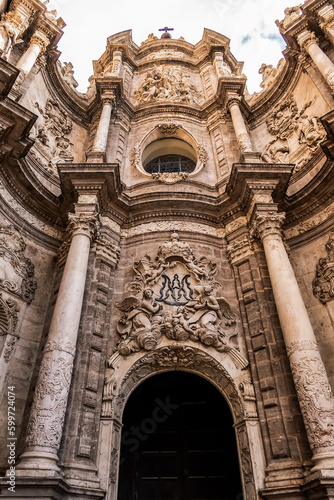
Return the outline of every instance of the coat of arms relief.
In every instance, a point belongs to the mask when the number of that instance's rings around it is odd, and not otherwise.
[[[188,243],[180,241],[178,233],[173,232],[170,240],[161,245],[154,261],[148,256],[133,265],[135,277],[127,286],[129,294],[116,306],[123,314],[117,325],[117,331],[121,338],[115,349],[124,357],[141,350],[150,351],[156,348],[163,338],[179,342],[191,341],[215,348],[218,352],[229,352],[237,366],[246,366],[247,362],[239,353],[234,339],[237,334],[236,317],[226,299],[217,293],[221,286],[215,279],[217,265],[204,256],[196,259]]]

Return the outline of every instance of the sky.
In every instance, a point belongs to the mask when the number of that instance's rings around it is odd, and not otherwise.
[[[244,62],[243,72],[248,79],[247,86],[250,93],[259,92],[262,78],[258,71],[262,63],[276,65],[282,56],[282,51],[285,47],[285,43],[278,30],[274,20],[284,18],[284,9],[299,4],[298,0],[51,0],[47,5],[49,10],[56,9],[58,14],[65,22],[64,34],[58,44],[58,48],[62,53],[59,59],[63,62],[72,62],[75,71],[74,76],[79,84],[78,91],[85,92],[88,85],[88,78],[93,72],[92,60],[98,60],[105,50],[108,36],[131,28],[134,42],[139,46],[151,32],[160,38],[159,28],[166,26],[173,28],[172,37],[177,38],[183,36],[186,41],[195,44],[201,40],[204,27],[216,31],[229,38],[231,52],[238,61]]]

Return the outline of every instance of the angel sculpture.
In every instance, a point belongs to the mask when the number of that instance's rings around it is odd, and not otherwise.
[[[215,347],[219,351],[229,350],[229,343],[231,335],[228,334],[223,326],[230,327],[236,323],[235,317],[227,301],[223,298],[216,298],[213,294],[213,288],[210,284],[205,286],[201,285],[194,288],[199,295],[195,300],[188,302],[186,309],[194,312],[187,321],[187,325],[193,330],[192,341],[197,339],[206,345]],[[221,320],[219,324],[217,320]]]
[[[134,296],[127,297],[120,303],[115,306],[125,313],[117,326],[117,331],[121,336],[121,340],[118,345],[117,348],[121,355],[125,356],[133,352],[137,352],[142,348],[147,351],[154,349],[158,343],[161,337],[161,328],[162,316],[158,314],[163,307],[153,299],[153,290],[147,287],[143,292],[142,299]]]

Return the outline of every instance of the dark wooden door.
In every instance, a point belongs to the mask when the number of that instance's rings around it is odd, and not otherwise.
[[[129,399],[124,411],[118,500],[242,500],[241,485],[234,430],[230,411],[226,402],[217,389],[200,377],[182,372],[173,372],[154,376],[142,384]]]

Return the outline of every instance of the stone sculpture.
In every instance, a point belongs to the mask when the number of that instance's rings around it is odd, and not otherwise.
[[[236,352],[236,347],[231,340],[237,333],[235,328],[236,318],[227,301],[222,297],[216,297],[215,290],[221,285],[213,279],[217,269],[216,265],[204,257],[196,259],[188,243],[179,241],[179,235],[174,232],[171,236],[171,240],[161,244],[154,262],[148,257],[134,264],[135,280],[129,283],[127,289],[132,293],[115,306],[124,313],[117,326],[117,332],[122,338],[115,349],[123,356],[142,350],[150,351],[156,348],[163,336],[170,340],[199,342],[204,345],[213,347],[221,352],[227,351],[232,353],[236,359],[241,356]]]
[[[134,96],[135,98],[140,104],[152,101],[161,101],[165,100],[186,103],[191,103],[198,104],[201,98],[201,94],[190,81],[189,77],[180,71],[165,65],[166,66],[159,67],[155,66],[153,70],[147,74],[145,80],[138,90],[135,91]]]

